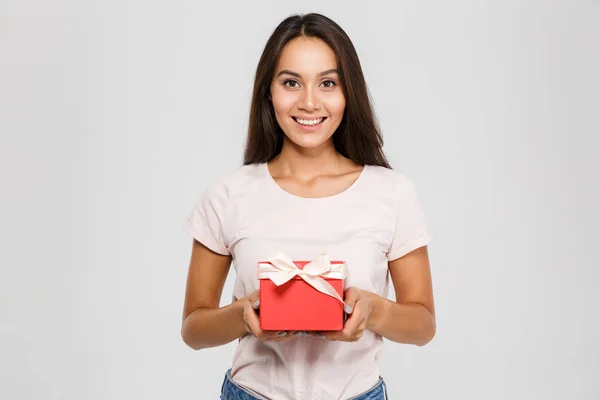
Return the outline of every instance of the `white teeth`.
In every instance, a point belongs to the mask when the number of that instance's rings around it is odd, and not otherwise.
[[[323,118],[322,118],[315,120],[305,120],[296,118],[296,121],[301,124],[304,125],[308,125],[308,126],[317,124],[321,122],[322,122]]]

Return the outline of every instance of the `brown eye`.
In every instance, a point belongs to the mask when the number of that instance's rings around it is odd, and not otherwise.
[[[285,80],[283,83],[284,86],[286,86],[294,88],[296,86],[289,86],[288,83],[298,84],[299,83],[293,80]]]
[[[328,81],[324,81],[323,84],[327,84],[328,83],[329,85],[324,86],[329,89],[330,89],[336,86],[336,82],[332,80],[326,80]]]

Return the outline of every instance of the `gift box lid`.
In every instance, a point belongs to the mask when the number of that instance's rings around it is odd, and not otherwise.
[[[293,260],[294,264],[300,268],[302,269],[305,265],[311,262],[312,261],[301,261]],[[344,261],[336,261],[332,260],[331,259],[330,264],[334,264],[338,265],[347,263]],[[258,263],[260,264],[264,263],[266,264],[270,264],[270,262],[268,261],[259,261]]]
[[[328,261],[333,266],[337,266],[344,265],[340,271],[339,267],[335,268],[332,272],[334,276],[322,276],[322,279],[328,280],[339,279],[344,279],[346,272],[345,273],[347,262],[338,260]],[[303,270],[306,265],[312,261],[297,260],[299,261],[294,260],[293,262],[299,270]],[[272,265],[272,263],[268,261],[260,261],[257,265],[260,267],[261,264],[267,264]],[[299,276],[295,276],[292,280],[303,279]],[[260,281],[261,280],[270,278],[266,277],[259,277]]]

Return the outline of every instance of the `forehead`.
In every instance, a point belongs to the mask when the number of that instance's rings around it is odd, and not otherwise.
[[[292,40],[286,44],[281,53],[275,73],[281,70],[286,69],[308,76],[317,74],[328,69],[337,68],[337,64],[335,54],[331,48],[326,43],[320,39],[316,38],[299,37]]]

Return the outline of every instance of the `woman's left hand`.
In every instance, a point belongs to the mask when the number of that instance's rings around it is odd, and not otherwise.
[[[335,341],[356,342],[361,338],[366,327],[372,310],[372,306],[369,293],[353,287],[348,287],[344,293],[344,299],[345,305],[344,310],[349,316],[346,321],[342,330],[338,331],[311,332],[311,335]]]

